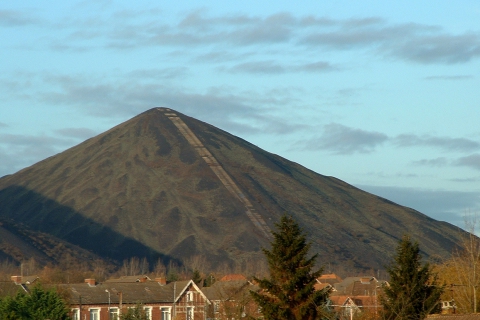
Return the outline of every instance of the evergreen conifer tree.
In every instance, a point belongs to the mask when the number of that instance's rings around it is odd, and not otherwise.
[[[0,319],[11,320],[24,319],[41,320],[45,319],[58,320],[64,320],[69,319],[67,306],[58,293],[53,289],[45,290],[40,286],[35,286],[28,294],[24,292],[20,291],[13,297],[6,297],[0,301]]]
[[[408,236],[404,236],[397,247],[394,261],[386,268],[390,278],[389,286],[384,286],[384,295],[380,297],[384,310],[384,319],[389,320],[425,319],[428,314],[440,311],[440,297],[444,290],[444,286],[438,284],[437,276],[432,270],[428,263],[422,264],[421,259],[419,246],[417,242],[412,243]]]
[[[203,283],[203,279],[200,273],[196,268],[193,273],[192,279],[195,284],[199,285]]]
[[[277,225],[277,231],[272,233],[274,239],[271,244],[271,250],[262,249],[267,259],[270,275],[269,279],[255,279],[262,290],[258,292],[251,292],[253,298],[261,308],[265,320],[273,319],[277,320],[288,319],[317,319],[321,318],[328,296],[328,292],[314,290],[316,279],[321,275],[322,269],[313,272],[315,256],[308,258],[308,254],[311,244],[306,242],[306,238],[298,225],[291,216],[284,215]]]

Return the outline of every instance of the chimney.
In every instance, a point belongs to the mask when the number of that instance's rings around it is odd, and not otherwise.
[[[96,284],[96,280],[91,278],[87,279],[85,279],[85,283],[86,283],[90,286],[95,286]]]
[[[20,285],[22,282],[22,276],[11,276],[11,280],[17,285]]]
[[[166,285],[167,282],[165,277],[158,277],[160,278],[155,278],[155,281],[159,283],[161,286]]]

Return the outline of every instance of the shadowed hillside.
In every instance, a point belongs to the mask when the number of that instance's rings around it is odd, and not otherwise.
[[[320,175],[297,164],[265,151],[243,140],[217,128],[172,110],[157,108],[146,112],[72,148],[0,180],[0,217],[20,222],[32,229],[47,233],[98,254],[119,260],[131,255],[182,259],[201,254],[216,263],[262,258],[261,248],[269,245],[268,231],[284,212],[291,214],[306,232],[313,243],[312,252],[318,252],[325,263],[342,264],[357,268],[381,268],[389,260],[399,239],[407,233],[419,241],[425,255],[447,257],[458,242],[461,230],[447,223],[436,221],[418,212],[365,192],[335,178]]]

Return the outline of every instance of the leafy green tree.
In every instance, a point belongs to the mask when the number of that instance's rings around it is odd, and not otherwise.
[[[313,272],[315,256],[308,258],[308,254],[311,244],[306,242],[306,237],[298,225],[291,216],[284,215],[276,225],[277,231],[272,232],[274,239],[271,244],[271,250],[262,249],[267,259],[270,274],[269,278],[260,279],[254,278],[261,289],[259,292],[251,292],[253,298],[261,309],[265,320],[273,319],[277,320],[288,319],[320,319],[324,314],[324,307],[328,298],[328,291],[315,291],[314,286],[317,278],[321,275],[322,269]]]
[[[46,319],[55,320],[59,320],[68,319],[68,310],[65,303],[54,289],[45,290],[40,286],[36,286],[28,293],[19,291],[14,297],[6,297],[0,301],[0,319],[10,320],[17,319],[42,320]]]
[[[404,236],[400,242],[396,250],[396,255],[391,263],[387,268],[390,279],[389,285],[383,288],[384,294],[380,298],[384,309],[383,318],[389,320],[425,319],[428,314],[440,311],[440,297],[444,290],[444,285],[439,285],[437,275],[432,269],[428,263],[422,264],[421,259],[419,245],[416,241],[412,243],[408,236]]]
[[[134,308],[130,308],[125,312],[123,312],[120,318],[122,320],[149,320],[148,316],[146,312],[143,308],[141,304],[137,304]]]

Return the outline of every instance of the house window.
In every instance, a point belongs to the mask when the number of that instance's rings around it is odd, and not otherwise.
[[[171,308],[169,307],[162,307],[160,308],[161,314],[161,320],[171,320]]]
[[[110,316],[109,320],[118,320],[119,318],[119,309],[117,308],[110,308]]]
[[[187,302],[193,302],[193,294],[195,294],[191,291],[188,291],[186,294],[186,298]]]
[[[152,318],[152,307],[144,307],[145,314],[147,318],[147,319],[151,320]]]
[[[187,315],[186,320],[194,320],[194,307],[187,307]]]
[[[220,301],[215,301],[213,302],[214,306],[214,313],[218,313],[220,308]]]
[[[80,320],[80,310],[77,308],[75,308],[71,310],[71,319],[74,320]]]
[[[100,320],[100,309],[89,309],[90,320]]]

